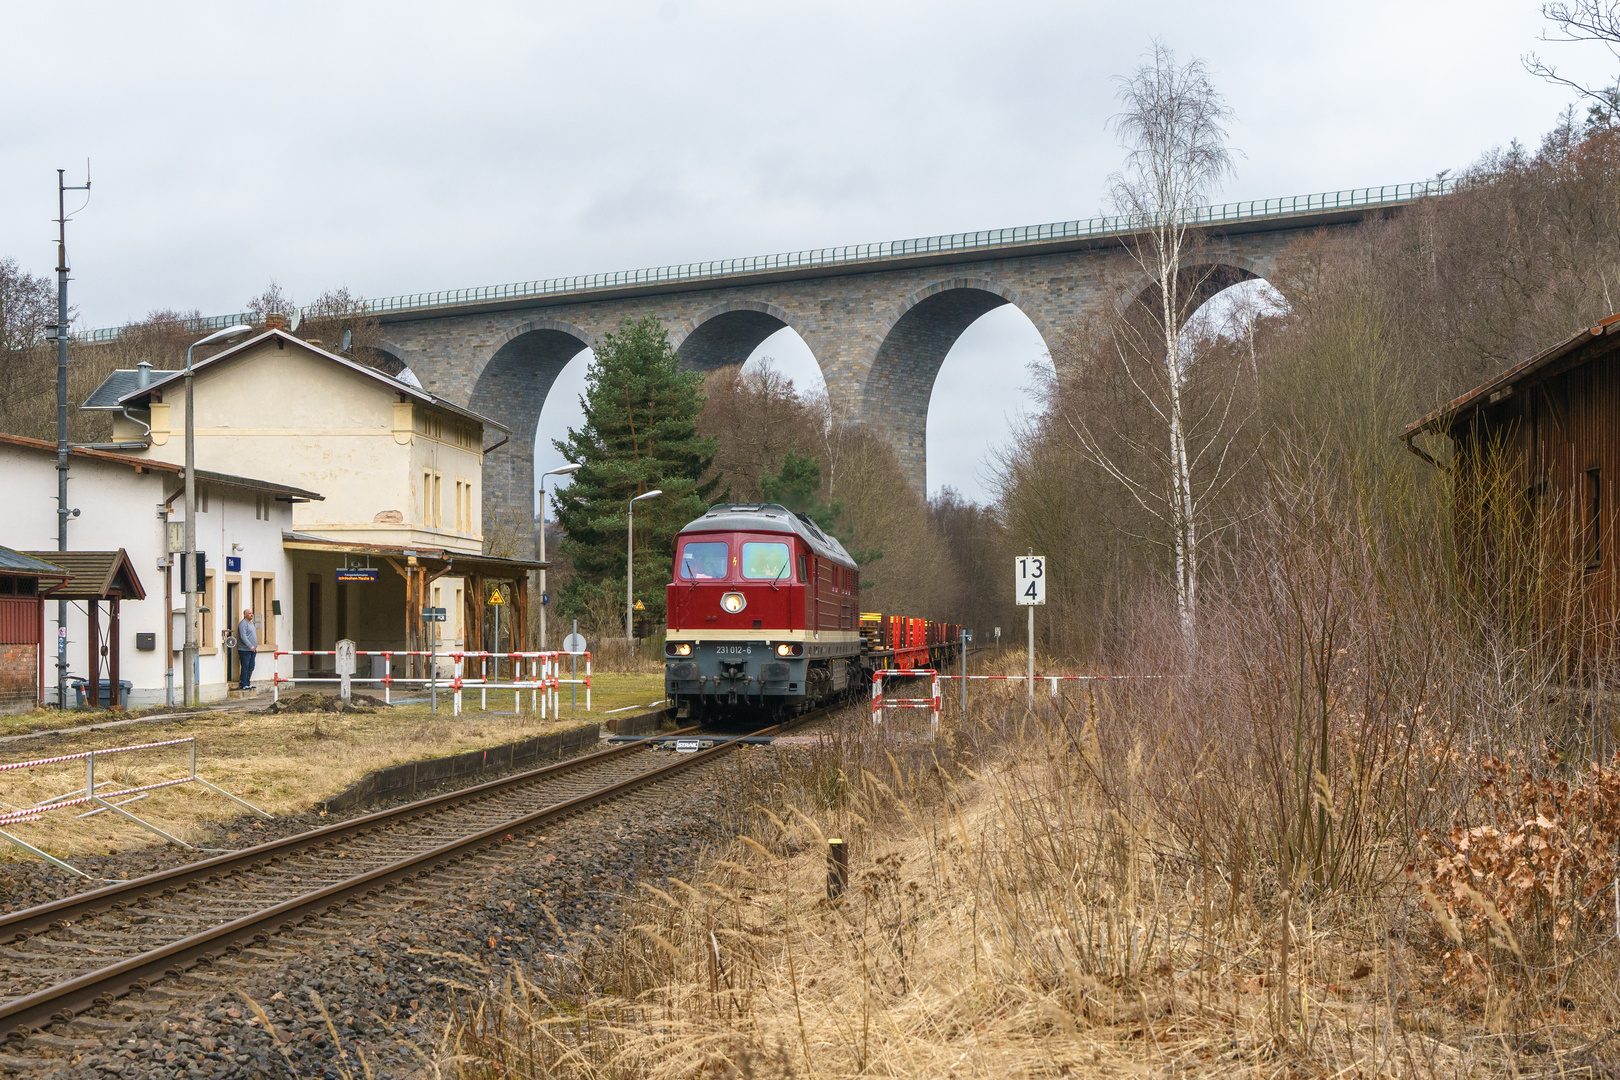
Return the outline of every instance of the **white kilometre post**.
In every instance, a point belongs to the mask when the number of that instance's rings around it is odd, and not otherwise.
[[[1033,711],[1034,691],[1034,668],[1035,606],[1044,605],[1046,601],[1045,557],[1034,555],[1032,551],[1024,557],[1015,557],[1015,600],[1018,605],[1028,607],[1028,636],[1027,705]]]
[[[335,668],[340,680],[340,699],[346,703],[351,699],[351,678],[357,671],[356,644],[352,639],[342,639],[335,644]]]

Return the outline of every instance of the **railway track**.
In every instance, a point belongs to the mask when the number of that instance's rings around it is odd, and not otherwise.
[[[24,1034],[158,981],[268,942],[274,935],[466,859],[482,849],[674,775],[745,744],[725,741],[709,749],[672,758],[639,741],[216,857],[0,916],[0,1030]],[[754,733],[762,736],[812,721],[830,710],[819,710]]]

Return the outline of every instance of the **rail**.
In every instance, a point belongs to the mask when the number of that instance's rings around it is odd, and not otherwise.
[[[97,942],[100,967],[0,1003],[0,1021],[13,1031],[26,1032],[200,964],[205,965],[305,920],[313,919],[458,862],[480,849],[521,840],[530,830],[679,774],[682,770],[718,757],[742,743],[722,743],[560,802],[556,802],[371,869],[292,896],[251,913],[125,957],[117,957],[104,939]],[[141,897],[166,896],[251,871],[271,868],[293,853],[321,849],[377,831],[381,827],[426,813],[435,814],[459,801],[486,805],[489,796],[640,750],[643,740],[336,824],[14,912],[0,914],[0,940],[18,941],[71,929]],[[772,725],[754,733],[760,737],[814,718],[826,710],[817,710],[787,725]]]
[[[378,298],[360,302],[360,313],[378,315],[614,289],[725,278],[743,275],[849,265],[899,258],[1067,241],[1130,236],[1155,226],[1164,219],[1157,215],[1115,215],[1035,225],[984,230],[664,266]],[[1209,226],[1402,204],[1454,191],[1455,181],[1439,179],[1424,182],[1367,187],[1191,208],[1182,219],[1190,226]],[[207,331],[254,320],[250,312],[189,319],[192,330]],[[83,337],[97,343],[116,340],[130,327],[112,327],[91,331]],[[318,313],[300,308],[302,319]]]

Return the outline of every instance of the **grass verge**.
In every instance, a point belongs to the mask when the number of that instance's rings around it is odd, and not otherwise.
[[[511,694],[489,694],[492,710],[451,717],[447,700],[434,715],[425,703],[402,704],[364,712],[266,714],[267,699],[254,703],[254,711],[201,712],[108,729],[65,732],[7,744],[0,752],[0,763],[79,753],[83,751],[196,737],[199,776],[273,814],[299,813],[375,769],[412,760],[441,756],[546,734],[585,722],[599,722],[610,710],[630,706],[622,715],[631,715],[662,695],[662,675],[609,675],[593,678],[593,712],[569,712],[566,693],[561,716],[540,721],[525,700],[523,714],[512,714]],[[17,825],[7,830],[54,855],[112,852],[164,841],[109,811],[81,820],[74,815],[82,810],[50,811],[37,822]],[[209,833],[211,825],[244,812],[235,803],[199,785],[187,784],[154,792],[128,807],[131,812],[190,843]],[[85,786],[83,760],[0,774],[0,809],[21,809]],[[127,788],[177,778],[189,770],[189,748],[184,745],[98,758],[97,777]],[[6,859],[30,858],[6,844]]]

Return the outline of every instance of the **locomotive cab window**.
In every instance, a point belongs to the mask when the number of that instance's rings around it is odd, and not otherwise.
[[[800,553],[797,558],[798,570],[798,577],[801,582],[807,582],[809,579],[807,567],[807,557],[804,553]]]
[[[691,580],[705,580],[722,579],[727,576],[728,545],[724,542],[689,542],[683,547],[679,571],[681,578]]]
[[[743,578],[750,579],[776,580],[786,576],[789,568],[789,549],[786,543],[747,542],[742,545],[741,567]]]

